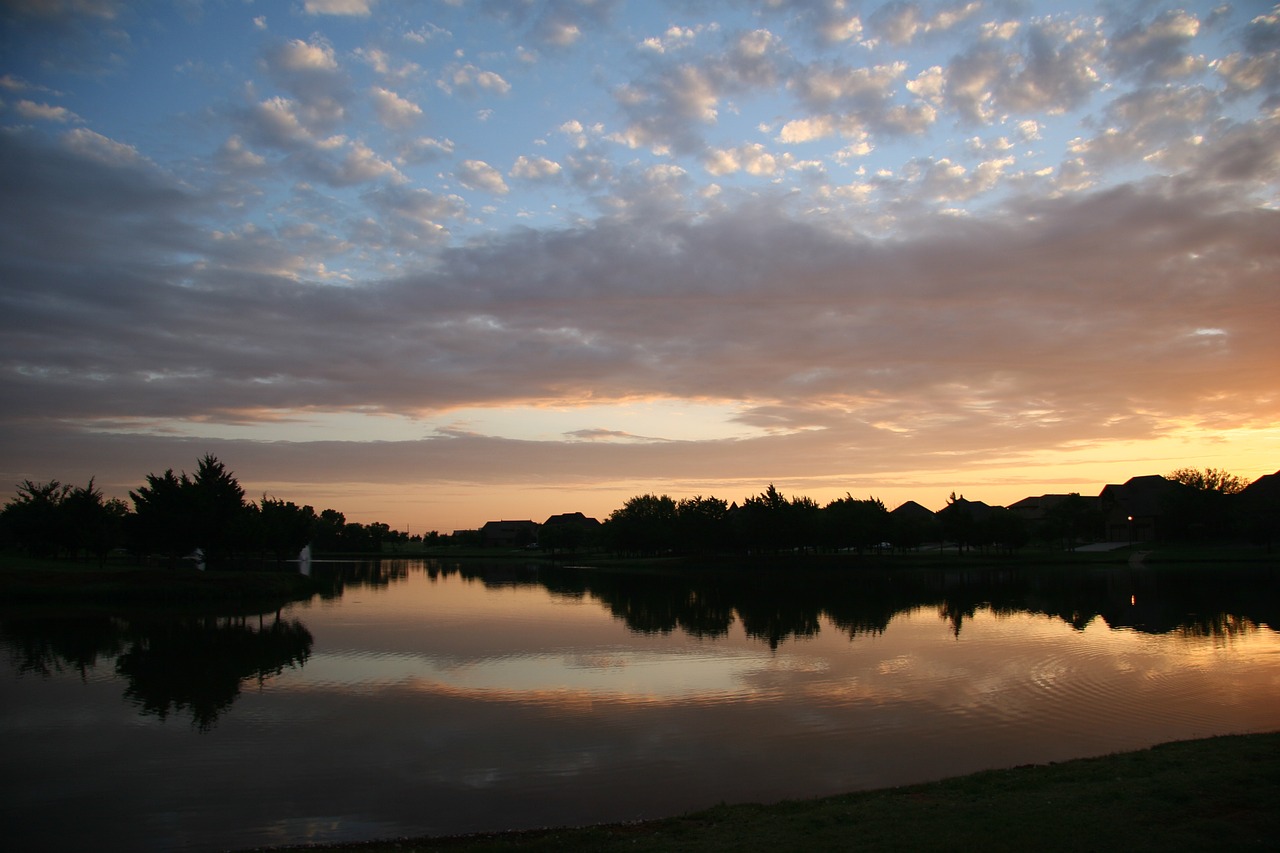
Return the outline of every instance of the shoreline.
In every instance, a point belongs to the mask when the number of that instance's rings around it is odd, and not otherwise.
[[[252,848],[241,853],[300,851],[360,851],[364,853],[402,853],[520,851],[633,851],[631,852],[856,849],[860,851],[917,850],[1197,850],[1223,846],[1270,850],[1280,830],[1280,731],[1164,743],[1140,750],[1047,764],[988,770],[927,783],[770,804],[721,805],[682,815],[639,822],[536,829],[466,835]]]

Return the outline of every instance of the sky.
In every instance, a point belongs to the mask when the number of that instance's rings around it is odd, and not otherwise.
[[[940,508],[952,491],[997,505],[1044,493],[1097,493],[1105,483],[1187,467],[1220,467],[1250,479],[1280,469],[1280,5],[1258,2],[857,2],[853,0],[343,0],[124,2],[109,0],[0,0],[0,483],[89,480],[122,499],[151,473],[190,470],[209,452],[233,470],[252,500],[266,494],[419,533],[578,510],[602,518],[637,494],[744,499],[769,485],[822,503],[845,494]]]

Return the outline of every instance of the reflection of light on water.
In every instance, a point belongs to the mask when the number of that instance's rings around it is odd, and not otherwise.
[[[410,683],[429,689],[507,693],[565,691],[597,695],[666,698],[753,692],[749,680],[761,667],[758,657],[735,654],[661,654],[632,650],[613,650],[590,653],[504,656],[463,662],[441,660],[421,655],[392,653],[376,654],[318,653],[311,658],[304,672],[292,681],[295,688],[335,688],[369,690],[391,685]],[[801,671],[816,671],[823,668],[799,663],[784,666]]]

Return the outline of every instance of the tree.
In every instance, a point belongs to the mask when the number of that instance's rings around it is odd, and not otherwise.
[[[946,505],[938,514],[944,536],[956,544],[958,553],[963,553],[965,547],[975,544],[977,525],[970,503],[961,494],[958,498],[954,490],[947,500]]]
[[[28,479],[19,484],[17,495],[4,506],[3,515],[6,537],[22,550],[33,556],[40,557],[55,556],[65,546],[67,535],[63,505],[71,492],[71,487],[54,480],[44,483],[37,483]]]
[[[199,462],[194,476],[188,482],[184,473],[184,487],[191,493],[190,506],[194,516],[192,520],[197,545],[203,551],[206,561],[211,565],[231,559],[247,537],[244,491],[232,473],[214,455],[206,454]]]
[[[1026,545],[1029,538],[1025,519],[1014,511],[1003,507],[994,507],[984,523],[987,529],[987,538],[1002,550],[1011,554]]]
[[[252,525],[243,490],[233,474],[214,456],[207,454],[199,462],[194,476],[176,476],[170,468],[163,475],[147,474],[147,484],[129,495],[135,504],[136,547],[142,551],[158,551],[166,556],[172,567],[182,557],[199,548],[207,564],[214,565],[231,560],[238,549],[251,539]]]
[[[1051,543],[1061,540],[1064,549],[1074,551],[1080,541],[1091,541],[1096,537],[1102,524],[1101,515],[1096,506],[1087,501],[1077,492],[1073,492],[1047,508],[1038,533]]]
[[[331,553],[343,550],[343,533],[346,523],[345,514],[333,509],[324,509],[318,516],[313,543],[314,550],[322,552]]]
[[[677,507],[675,501],[667,495],[658,496],[647,494],[629,499],[623,507],[612,512],[602,531],[605,540],[615,551],[636,554],[657,554],[664,553],[674,548],[677,542]]]
[[[156,552],[163,555],[171,568],[176,566],[177,560],[191,552],[197,543],[193,522],[194,511],[188,489],[184,484],[189,482],[185,474],[181,479],[169,468],[162,475],[146,474],[146,485],[128,493],[134,504],[133,527],[133,547],[140,553]]]
[[[676,504],[680,546],[695,552],[711,553],[723,550],[727,547],[731,538],[729,527],[729,514],[727,501],[713,497],[698,496],[682,499]]]
[[[888,511],[879,499],[872,497],[864,500],[852,498],[848,492],[845,497],[831,501],[823,510],[824,543],[835,549],[854,547],[860,555],[865,549],[873,548],[890,539],[891,521]]]
[[[294,503],[268,497],[264,495],[257,508],[259,533],[262,546],[274,556],[277,564],[297,556],[304,547],[312,542],[318,518],[310,505],[300,506]]]
[[[68,493],[60,508],[63,518],[65,545],[75,553],[85,552],[95,557],[100,565],[104,564],[109,553],[123,542],[125,520],[128,514],[128,506],[118,498],[106,499],[103,494],[95,485],[95,479],[91,478],[87,486],[74,488]]]
[[[1180,468],[1168,474],[1167,478],[1204,492],[1214,492],[1227,495],[1239,494],[1248,486],[1248,482],[1243,478],[1223,470],[1210,467],[1202,470],[1193,468]]]
[[[1232,525],[1228,510],[1230,499],[1244,490],[1248,484],[1243,478],[1215,468],[1198,469],[1180,468],[1170,473],[1166,478],[1186,487],[1172,492],[1165,498],[1163,507],[1170,527],[1176,534],[1192,538],[1206,535],[1219,536],[1229,533]]]

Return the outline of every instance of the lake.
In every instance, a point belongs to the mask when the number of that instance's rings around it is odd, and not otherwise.
[[[496,563],[389,560],[363,564],[314,564],[327,593],[268,613],[66,612],[27,608],[0,612],[5,671],[0,681],[0,812],[7,850],[192,851],[641,819],[670,815],[723,802],[766,802],[937,779],[983,769],[1104,754],[1179,739],[1280,729],[1280,572],[1275,569],[947,570],[758,573],[720,570],[676,577]]]

